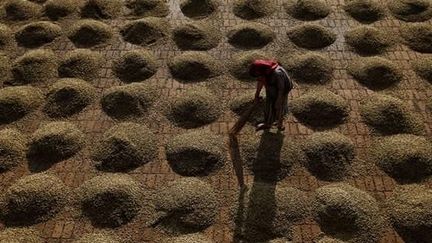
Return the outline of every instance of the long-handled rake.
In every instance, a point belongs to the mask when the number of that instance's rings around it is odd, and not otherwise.
[[[245,125],[249,119],[254,113],[255,112],[262,101],[262,99],[261,99],[257,102],[253,102],[248,109],[245,110],[240,116],[238,120],[230,130],[229,132],[230,136],[237,136],[238,134],[242,129]]]
[[[249,119],[257,109],[261,102],[254,102],[250,107],[243,112],[238,120],[230,130],[229,133],[229,149],[230,155],[236,175],[238,182],[239,186],[242,187],[244,186],[244,178],[242,162],[237,136]]]

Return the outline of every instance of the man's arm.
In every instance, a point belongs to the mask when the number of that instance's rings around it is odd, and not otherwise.
[[[264,82],[262,80],[258,80],[256,89],[255,98],[255,102],[258,102],[260,98],[260,94],[262,89],[264,85]]]

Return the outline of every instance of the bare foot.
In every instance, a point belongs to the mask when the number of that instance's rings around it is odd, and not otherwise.
[[[272,127],[264,123],[261,123],[257,125],[256,130],[257,131],[268,129],[269,129]]]

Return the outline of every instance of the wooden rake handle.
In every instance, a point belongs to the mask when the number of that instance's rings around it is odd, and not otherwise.
[[[245,185],[244,181],[244,177],[242,161],[237,135],[242,129],[245,125],[250,117],[254,112],[260,104],[260,102],[254,102],[250,107],[241,114],[239,119],[229,131],[229,150],[230,156],[233,166],[238,182],[239,186],[242,187]]]
[[[237,121],[234,125],[230,130],[229,132],[230,136],[237,136],[239,132],[240,132],[247,122],[251,116],[256,110],[260,104],[262,102],[254,102],[251,106],[242,113]]]

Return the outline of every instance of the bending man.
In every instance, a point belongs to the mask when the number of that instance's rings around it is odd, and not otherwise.
[[[265,87],[266,95],[266,99],[264,113],[264,122],[257,124],[257,130],[270,129],[275,124],[280,131],[285,129],[283,125],[284,117],[288,112],[288,94],[293,88],[293,83],[289,77],[287,71],[276,62],[272,60],[255,60],[251,65],[249,71],[250,75],[258,79],[255,97],[255,102],[259,101],[262,88]]]

